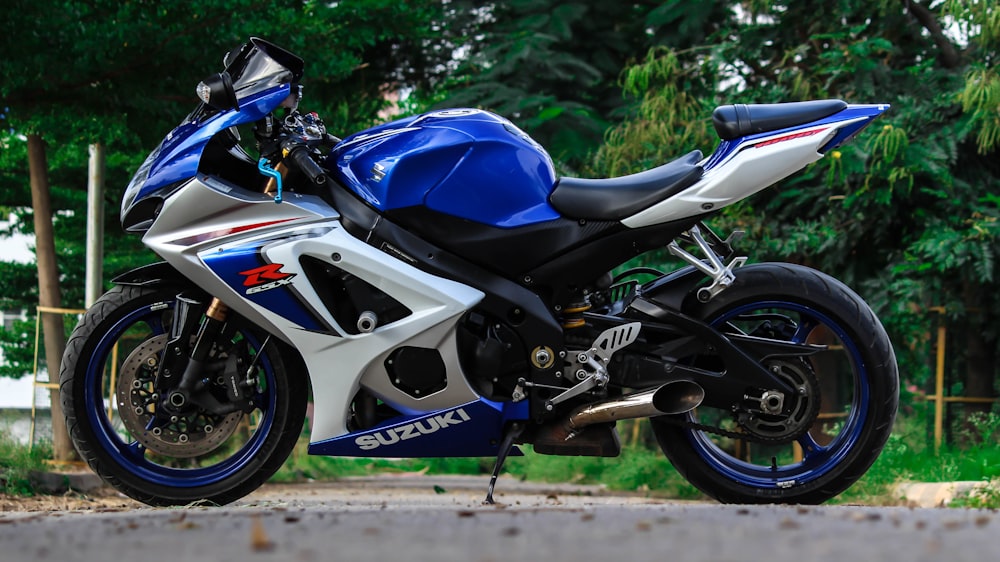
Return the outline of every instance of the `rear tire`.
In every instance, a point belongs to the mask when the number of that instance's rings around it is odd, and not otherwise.
[[[61,400],[70,434],[80,455],[102,479],[128,496],[153,506],[182,505],[200,500],[219,505],[237,500],[259,487],[282,465],[297,441],[304,419],[308,387],[303,377],[289,376],[281,356],[282,344],[273,340],[258,354],[264,340],[260,332],[231,313],[232,353],[246,345],[246,352],[258,355],[254,377],[259,381],[252,393],[255,410],[248,415],[237,413],[217,417],[200,411],[165,427],[155,426],[151,415],[128,397],[153,391],[150,375],[165,342],[178,289],[117,286],[100,298],[86,313],[67,344],[60,371]],[[223,341],[218,353],[227,353]],[[156,400],[149,400],[151,412]]]
[[[789,503],[818,504],[838,495],[860,478],[873,464],[889,436],[898,406],[898,374],[894,353],[884,328],[863,300],[842,283],[818,271],[796,265],[771,263],[747,266],[736,271],[736,282],[705,305],[690,298],[684,312],[702,319],[722,331],[736,330],[791,341],[827,344],[827,350],[806,359],[820,385],[820,414],[806,433],[797,439],[799,459],[793,444],[768,445],[733,439],[653,419],[652,423],[659,445],[676,469],[698,489],[724,503]],[[718,425],[721,418],[731,418],[728,413],[702,408],[677,419]]]

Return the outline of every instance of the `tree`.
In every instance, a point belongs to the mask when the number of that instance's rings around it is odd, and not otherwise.
[[[627,63],[643,56],[652,44],[676,46],[704,40],[721,8],[720,3],[639,1],[612,3],[595,0],[558,1],[552,0],[504,0],[473,11],[479,3],[458,1],[480,17],[469,25],[460,63],[451,81],[445,85],[447,93],[440,105],[484,107],[509,117],[546,147],[557,161],[568,169],[579,171],[589,154],[597,149],[608,126],[620,120],[624,103],[616,80]]]
[[[6,7],[0,73],[0,177],[5,183],[0,208],[16,211],[22,230],[30,234],[43,217],[35,217],[28,185],[28,145],[36,155],[48,148],[46,170],[35,169],[44,159],[32,158],[32,176],[48,176],[51,191],[52,215],[63,291],[62,302],[77,308],[82,303],[85,226],[86,145],[99,141],[108,146],[108,215],[117,214],[118,202],[128,179],[147,153],[195,104],[194,87],[202,77],[221,69],[221,56],[251,35],[261,35],[302,55],[307,61],[309,106],[329,116],[332,131],[368,124],[385,101],[382,94],[390,83],[416,82],[438,65],[436,51],[424,48],[433,40],[432,26],[440,20],[441,3],[412,4],[384,0],[332,3],[293,0],[264,2],[207,0],[193,4],[144,0],[41,3],[17,0]],[[154,260],[135,237],[124,237],[118,228],[110,228],[106,239],[106,273],[114,274]],[[5,307],[32,307],[40,296],[32,266],[0,262],[8,288],[0,298]],[[4,375],[30,373],[31,362],[14,363],[25,351],[16,333],[3,336],[8,364],[2,367]],[[49,372],[57,372],[59,338],[49,339],[46,333]],[[56,452],[69,450],[68,442],[53,444]],[[115,226],[117,217],[109,215],[104,223]],[[56,325],[45,332],[62,332]]]
[[[321,112],[333,133],[351,132],[374,121],[386,88],[428,82],[443,55],[432,47],[442,8],[437,2],[411,4],[382,0],[334,3],[296,2],[203,1],[191,6],[142,0],[126,2],[107,1],[40,3],[17,0],[7,11],[7,31],[0,40],[5,57],[0,62],[0,177],[6,186],[0,197],[0,207],[20,214],[19,227],[29,234],[33,233],[25,135],[38,134],[48,143],[53,202],[61,271],[64,278],[65,301],[74,307],[82,304],[83,237],[87,144],[99,140],[108,146],[107,240],[106,271],[112,275],[153,259],[134,236],[126,236],[115,226],[121,193],[147,152],[195,105],[194,87],[202,77],[221,69],[221,55],[253,35],[265,37],[300,54],[307,62],[303,106]],[[38,301],[33,267],[0,261],[0,271],[13,288],[0,296],[3,306],[25,306]]]
[[[55,241],[52,226],[51,202],[47,172],[48,168],[42,139],[35,134],[27,137],[32,199],[35,222],[39,299],[40,308],[60,309],[62,305],[55,251]],[[50,372],[54,377],[66,344],[63,317],[59,314],[50,314],[41,317],[45,340],[46,364],[52,368]],[[65,423],[53,423],[53,451],[55,460],[66,461],[75,459]],[[61,404],[53,391],[51,403],[52,416],[55,421],[62,418]]]

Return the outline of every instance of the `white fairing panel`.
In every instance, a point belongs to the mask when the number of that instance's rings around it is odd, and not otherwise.
[[[677,194],[632,216],[625,218],[621,222],[631,228],[639,228],[698,215],[730,205],[751,195],[790,175],[822,157],[818,151],[836,134],[836,129],[850,122],[846,121],[833,125],[827,124],[798,131],[793,135],[786,133],[766,138],[759,138],[739,147],[726,160],[707,171],[698,182]]]
[[[377,396],[403,411],[427,411],[465,404],[478,398],[459,367],[455,346],[455,325],[460,316],[483,299],[485,294],[474,288],[426,273],[351,236],[340,224],[338,213],[317,198],[289,193],[279,206],[268,197],[227,191],[224,184],[200,177],[184,186],[166,201],[164,210],[143,239],[146,244],[181,273],[235,311],[296,348],[305,361],[312,384],[314,403],[311,442],[326,440],[346,433],[351,403],[361,385]],[[412,314],[367,333],[352,335],[341,327],[323,304],[301,266],[300,257],[309,256],[357,276],[406,306]],[[447,387],[418,399],[391,385],[383,363],[388,354],[401,344],[438,349],[446,366]],[[247,260],[270,265],[284,277],[265,291],[249,291],[243,284]],[[293,313],[269,300],[280,292],[299,310]]]
[[[290,264],[282,269],[289,273],[298,273],[298,256],[310,256],[322,260],[369,282],[410,309],[411,315],[366,334],[351,335],[346,333],[320,304],[318,297],[304,275],[296,275],[290,287],[312,303],[341,334],[336,335],[307,331],[288,325],[283,330],[305,359],[312,381],[315,405],[311,441],[318,442],[344,434],[351,401],[362,384],[380,398],[398,408],[427,411],[463,404],[478,398],[459,369],[454,339],[455,324],[461,315],[482,300],[484,294],[476,289],[425,273],[354,238],[338,225],[325,235],[267,247],[264,253],[270,263]],[[383,364],[386,356],[403,344],[439,350],[447,368],[447,387],[433,394],[417,399],[391,385]],[[332,253],[340,254],[338,262],[331,259]]]

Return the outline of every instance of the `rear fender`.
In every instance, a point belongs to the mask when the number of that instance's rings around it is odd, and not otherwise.
[[[687,266],[660,277],[641,286],[638,292],[639,296],[647,295],[654,298],[659,305],[679,311],[681,310],[685,300],[707,276],[692,266]]]

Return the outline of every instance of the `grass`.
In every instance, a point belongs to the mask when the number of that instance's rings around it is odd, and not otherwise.
[[[644,492],[661,496],[682,499],[705,498],[702,494],[677,473],[661,452],[651,450],[640,445],[626,446],[619,457],[609,458],[548,456],[529,452],[523,457],[509,459],[506,468],[507,473],[520,478],[550,482],[570,482],[584,484],[603,484],[612,490]]]
[[[579,484],[603,484],[612,490],[644,492],[666,497],[690,499],[705,497],[682,478],[660,452],[650,450],[640,446],[629,446],[624,449],[621,456],[612,458],[566,457],[536,454],[527,447],[521,447],[525,454],[521,457],[508,457],[503,474],[524,480],[548,482],[569,482]],[[489,475],[492,471],[494,458],[449,458],[381,459],[327,457],[310,456],[306,452],[307,441],[301,440],[291,457],[271,480],[278,482],[292,482],[306,480],[327,480],[343,477],[398,473]]]
[[[872,467],[857,483],[836,499],[835,503],[867,503],[880,504],[891,503],[893,486],[901,482],[936,482],[969,481],[1000,482],[1000,449],[997,445],[997,439],[1000,435],[1000,416],[994,413],[972,419],[973,429],[960,437],[971,444],[964,447],[944,446],[936,454],[927,434],[926,417],[920,412],[911,415],[899,417],[889,440],[880,456]],[[953,505],[962,507],[1000,507],[1000,492],[994,482],[978,493],[979,498],[959,498]]]
[[[918,482],[985,481],[1000,480],[1000,448],[995,445],[1000,434],[1000,416],[993,414],[976,421],[969,441],[977,443],[963,448],[945,447],[937,454],[929,442],[924,412],[916,411],[906,416],[900,416],[882,453],[870,470],[857,483],[829,503],[844,504],[894,505],[902,502],[893,489],[898,483],[908,481]],[[621,456],[615,458],[559,457],[536,454],[527,449],[525,456],[508,458],[504,474],[533,481],[603,484],[614,490],[646,493],[658,496],[682,499],[704,498],[702,494],[682,478],[659,451],[639,445],[626,446]],[[304,441],[274,479],[286,482],[307,479],[322,480],[379,473],[408,472],[434,474],[490,474],[493,459],[406,459],[398,460],[313,457],[306,454]],[[1000,489],[989,485],[972,497],[957,500],[953,505],[961,507],[1000,507]]]
[[[830,503],[858,503],[874,505],[900,504],[892,488],[902,481],[926,482],[971,481],[1000,482],[1000,448],[997,443],[1000,432],[1000,415],[990,414],[975,421],[967,441],[974,443],[964,448],[945,447],[936,455],[928,438],[925,418],[920,411],[899,418],[886,447],[871,469],[855,484]],[[692,499],[705,497],[681,477],[660,452],[637,443],[625,447],[621,456],[613,458],[560,457],[535,454],[525,447],[525,457],[509,457],[503,474],[526,480],[586,484],[602,484],[613,490],[644,493],[661,497]],[[335,458],[307,455],[307,439],[303,436],[289,459],[271,480],[277,482],[296,482],[390,473],[462,474],[484,475],[492,472],[492,458],[391,459]],[[46,470],[45,460],[52,454],[44,444],[31,450],[16,442],[0,430],[0,492],[15,495],[34,495],[28,474],[33,470]],[[1000,508],[1000,487],[991,483],[970,497],[957,500],[953,506],[964,507]]]
[[[46,469],[46,459],[51,458],[51,448],[44,444],[38,445],[31,449],[13,439],[4,431],[0,429],[0,493],[12,495],[30,496],[35,494],[29,475],[31,471],[40,471]]]

